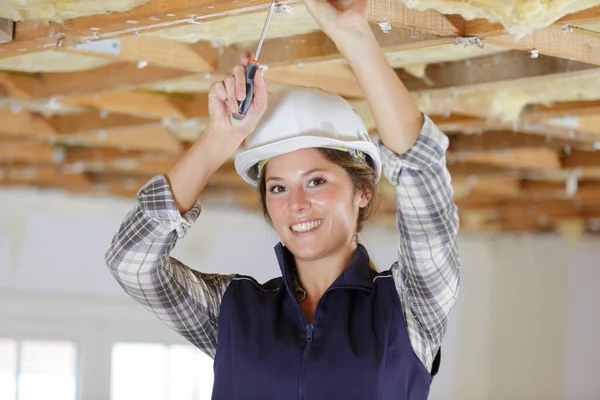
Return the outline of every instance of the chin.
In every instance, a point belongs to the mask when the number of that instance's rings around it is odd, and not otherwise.
[[[296,238],[291,238],[284,242],[285,246],[290,250],[293,255],[297,258],[308,261],[313,261],[321,258],[324,252],[324,243],[315,243],[311,241],[304,243],[299,242]]]

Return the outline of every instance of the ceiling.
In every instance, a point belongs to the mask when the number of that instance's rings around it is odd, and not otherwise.
[[[370,0],[369,21],[389,61],[421,107],[450,137],[448,161],[464,233],[510,232],[529,233],[559,232],[568,237],[600,233],[600,1],[541,1],[509,0],[500,8],[494,1]],[[97,2],[80,1],[3,0],[0,11],[0,65],[0,187],[27,186],[64,189],[72,192],[131,197],[153,175],[166,172],[201,134],[207,122],[207,91],[211,83],[229,74],[243,49],[255,49],[270,1],[117,0]],[[318,28],[302,5],[292,1],[278,4],[261,55],[271,93],[290,85],[315,86],[337,93],[351,101],[375,136],[378,132],[357,80],[331,41]],[[232,163],[227,163],[213,178],[204,194],[205,200],[257,210],[258,200],[255,192],[236,175]],[[379,184],[383,199],[376,223],[394,226],[394,192],[388,183]]]

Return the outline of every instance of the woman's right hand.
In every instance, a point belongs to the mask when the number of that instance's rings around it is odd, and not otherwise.
[[[244,100],[246,96],[246,82],[245,73],[248,62],[252,56],[252,52],[246,51],[241,54],[241,63],[234,68],[233,75],[211,85],[208,96],[208,105],[210,117],[209,127],[214,130],[223,134],[230,134],[234,137],[243,140],[255,130],[261,118],[267,109],[267,90],[263,70],[259,69],[256,73],[254,80],[254,97],[247,113],[243,120],[236,120],[231,116],[238,111],[238,101]]]

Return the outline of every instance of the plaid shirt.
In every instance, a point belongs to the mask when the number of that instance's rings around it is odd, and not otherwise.
[[[457,209],[452,200],[450,176],[446,166],[445,152],[448,146],[448,139],[426,115],[424,125],[417,141],[409,151],[399,156],[379,142],[385,174],[397,191],[398,260],[390,267],[401,302],[411,343],[416,354],[429,371],[446,331],[449,316],[457,295],[460,278],[458,252],[456,244],[458,225]],[[138,204],[128,214],[114,237],[105,257],[108,266],[115,279],[132,298],[152,312],[171,329],[180,334],[206,354],[214,358],[216,351],[219,310],[222,297],[235,275],[207,274],[192,269],[169,255],[179,239],[183,238],[202,210],[198,202],[182,216],[178,210],[165,177],[159,174],[150,180],[137,194]]]

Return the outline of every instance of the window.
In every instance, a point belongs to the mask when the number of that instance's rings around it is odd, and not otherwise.
[[[211,398],[213,383],[213,360],[192,346],[136,343],[119,343],[113,346],[112,355],[112,375],[111,396],[112,400],[129,400],[138,398],[148,400],[207,400]]]
[[[77,363],[77,349],[74,343],[58,341],[40,341],[26,340],[20,341],[0,338],[0,400],[37,400],[42,398],[46,400],[75,400],[77,395],[76,367]]]

